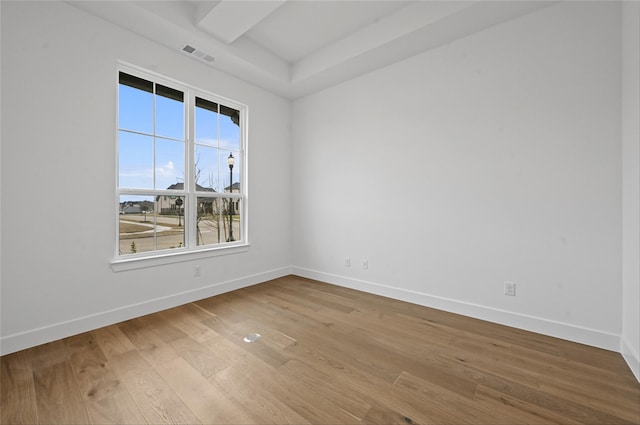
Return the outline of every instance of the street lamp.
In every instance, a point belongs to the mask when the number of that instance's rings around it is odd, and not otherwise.
[[[181,219],[181,214],[180,216],[181,208],[181,207],[183,204],[182,198],[178,197],[175,202],[175,204],[177,207],[178,222],[178,226],[182,226]]]
[[[233,207],[233,199],[229,198],[230,205],[229,208],[229,237],[228,242],[234,242],[232,225]],[[232,192],[233,180],[233,176],[232,172],[235,160],[231,152],[228,158],[228,162],[230,173],[230,184],[229,189],[231,194]]]

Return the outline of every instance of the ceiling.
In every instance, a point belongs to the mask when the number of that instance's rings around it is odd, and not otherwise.
[[[339,0],[223,0],[99,1],[69,0],[70,4],[186,55],[203,64],[223,71],[289,99],[296,99],[500,23],[554,3],[545,1],[493,1],[487,0],[471,1]]]

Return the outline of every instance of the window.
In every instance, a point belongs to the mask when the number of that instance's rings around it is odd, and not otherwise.
[[[118,232],[116,252],[119,258],[155,257],[162,254],[197,251],[235,246],[246,242],[246,192],[244,179],[246,159],[244,133],[246,107],[183,84],[142,71],[122,66],[119,71],[118,98],[117,159]]]

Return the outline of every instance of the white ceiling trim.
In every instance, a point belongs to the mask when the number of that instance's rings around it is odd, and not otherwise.
[[[342,82],[435,48],[498,24],[514,19],[554,3],[553,1],[493,1],[437,2],[419,1],[356,33],[320,50],[293,64],[291,74],[291,85],[293,96],[298,97]]]
[[[290,77],[290,67],[288,63],[253,44],[242,39],[237,40],[233,45],[229,45],[214,38],[196,28],[192,21],[193,17],[186,13],[176,2],[166,1],[155,2],[137,1],[88,1],[81,0],[66,2],[76,7],[169,48],[174,51],[182,52],[183,46],[188,45],[216,58],[211,64],[200,63],[220,70],[285,97],[289,97],[288,93]],[[148,8],[154,6],[153,10]]]
[[[197,9],[192,3],[181,1],[97,1],[69,0],[68,3],[176,51],[181,51],[186,44],[216,59],[210,63],[200,62],[244,80],[288,99],[295,99],[332,86],[420,53],[555,3],[557,1],[493,1],[489,0],[471,1],[415,1],[349,35],[310,54],[294,63],[289,63],[244,35],[284,4],[286,0],[251,2],[226,0],[216,3],[202,3]],[[245,6],[266,3],[250,13]]]
[[[399,40],[441,19],[473,4],[471,1],[451,2],[429,2],[424,1],[411,4],[347,37],[312,54],[294,64],[292,70],[292,82],[301,81],[325,70]]]

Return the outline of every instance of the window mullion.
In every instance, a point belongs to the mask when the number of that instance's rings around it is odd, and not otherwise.
[[[157,145],[157,139],[156,141],[157,130],[156,132],[157,126],[156,120],[157,114],[157,100],[156,89],[157,85],[155,82],[153,85],[153,114],[152,121],[153,129],[152,170],[152,179],[153,189],[157,189],[156,176],[156,163],[157,151],[156,153]],[[158,209],[157,196],[154,196],[154,204],[153,227],[153,250],[157,251],[158,248],[157,243],[157,218],[160,212]]]
[[[197,198],[194,194],[195,188],[195,115],[195,96],[191,90],[185,90],[186,97],[185,106],[185,117],[186,123],[185,127],[186,131],[185,146],[186,152],[185,159],[186,163],[185,170],[185,181],[186,203],[188,206],[187,211],[188,217],[185,217],[187,225],[185,228],[185,245],[190,248],[195,248],[197,244],[196,230],[197,220],[197,213],[196,208]]]
[[[217,172],[218,172],[218,182],[220,192],[224,192],[225,185],[224,183],[223,176],[221,172],[220,163],[220,136],[221,138],[220,129],[220,103],[217,104],[216,125],[216,137],[217,139],[216,144],[216,148],[218,168]]]

